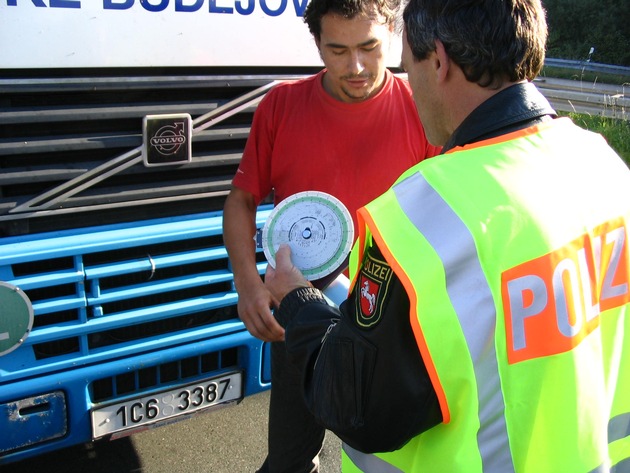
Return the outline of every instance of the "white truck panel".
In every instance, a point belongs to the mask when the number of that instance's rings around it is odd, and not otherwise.
[[[21,68],[146,67],[225,66],[318,66],[322,64],[311,35],[301,17],[308,0],[0,0],[0,56],[0,68]],[[400,41],[397,37],[393,42],[389,65],[396,66],[400,63]]]

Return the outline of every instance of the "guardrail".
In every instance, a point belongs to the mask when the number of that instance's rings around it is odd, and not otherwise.
[[[545,58],[545,66],[552,67],[556,67],[574,69],[581,69],[593,72],[626,75],[630,76],[630,67],[597,63],[592,62],[585,60],[574,60],[550,58]]]

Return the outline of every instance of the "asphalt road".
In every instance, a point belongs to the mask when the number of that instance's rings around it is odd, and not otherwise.
[[[253,473],[263,462],[266,452],[267,415],[269,390],[246,398],[238,405],[199,415],[193,418],[112,441],[97,442],[55,452],[19,462],[0,466],[0,473],[199,473],[203,472],[222,473]],[[340,440],[328,432],[320,458],[320,473],[334,473],[340,471]]]

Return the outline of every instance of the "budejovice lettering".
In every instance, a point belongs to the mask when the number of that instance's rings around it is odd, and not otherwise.
[[[137,0],[102,0],[102,10],[117,10],[122,11],[132,9],[158,13],[156,12],[170,11],[186,13],[200,12],[206,4],[205,10],[209,13],[251,15],[255,11],[257,5],[265,15],[275,17],[285,13],[294,14],[298,17],[302,17],[308,0],[292,0],[292,9],[288,0]],[[40,8],[62,9],[82,9],[82,0],[6,0],[6,5],[14,7],[21,6],[32,6]]]
[[[630,302],[629,279],[629,257],[626,227],[620,219],[600,226],[591,233],[583,235],[565,246],[538,258],[505,271],[502,275],[502,295],[505,318],[508,360],[511,364],[534,358],[561,353],[572,349],[599,326],[601,314],[609,309],[617,307]]]

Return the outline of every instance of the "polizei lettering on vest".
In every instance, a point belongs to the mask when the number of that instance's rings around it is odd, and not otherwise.
[[[380,280],[384,280],[388,278],[392,269],[388,266],[379,264],[373,260],[367,260],[362,270],[363,272],[372,276]]]
[[[626,228],[620,220],[600,226],[591,234],[586,234],[563,247],[543,256],[510,269],[502,274],[502,295],[505,317],[508,359],[510,363],[565,352],[576,346],[599,325],[600,314],[608,309],[620,306],[630,301],[629,278],[629,257]]]

